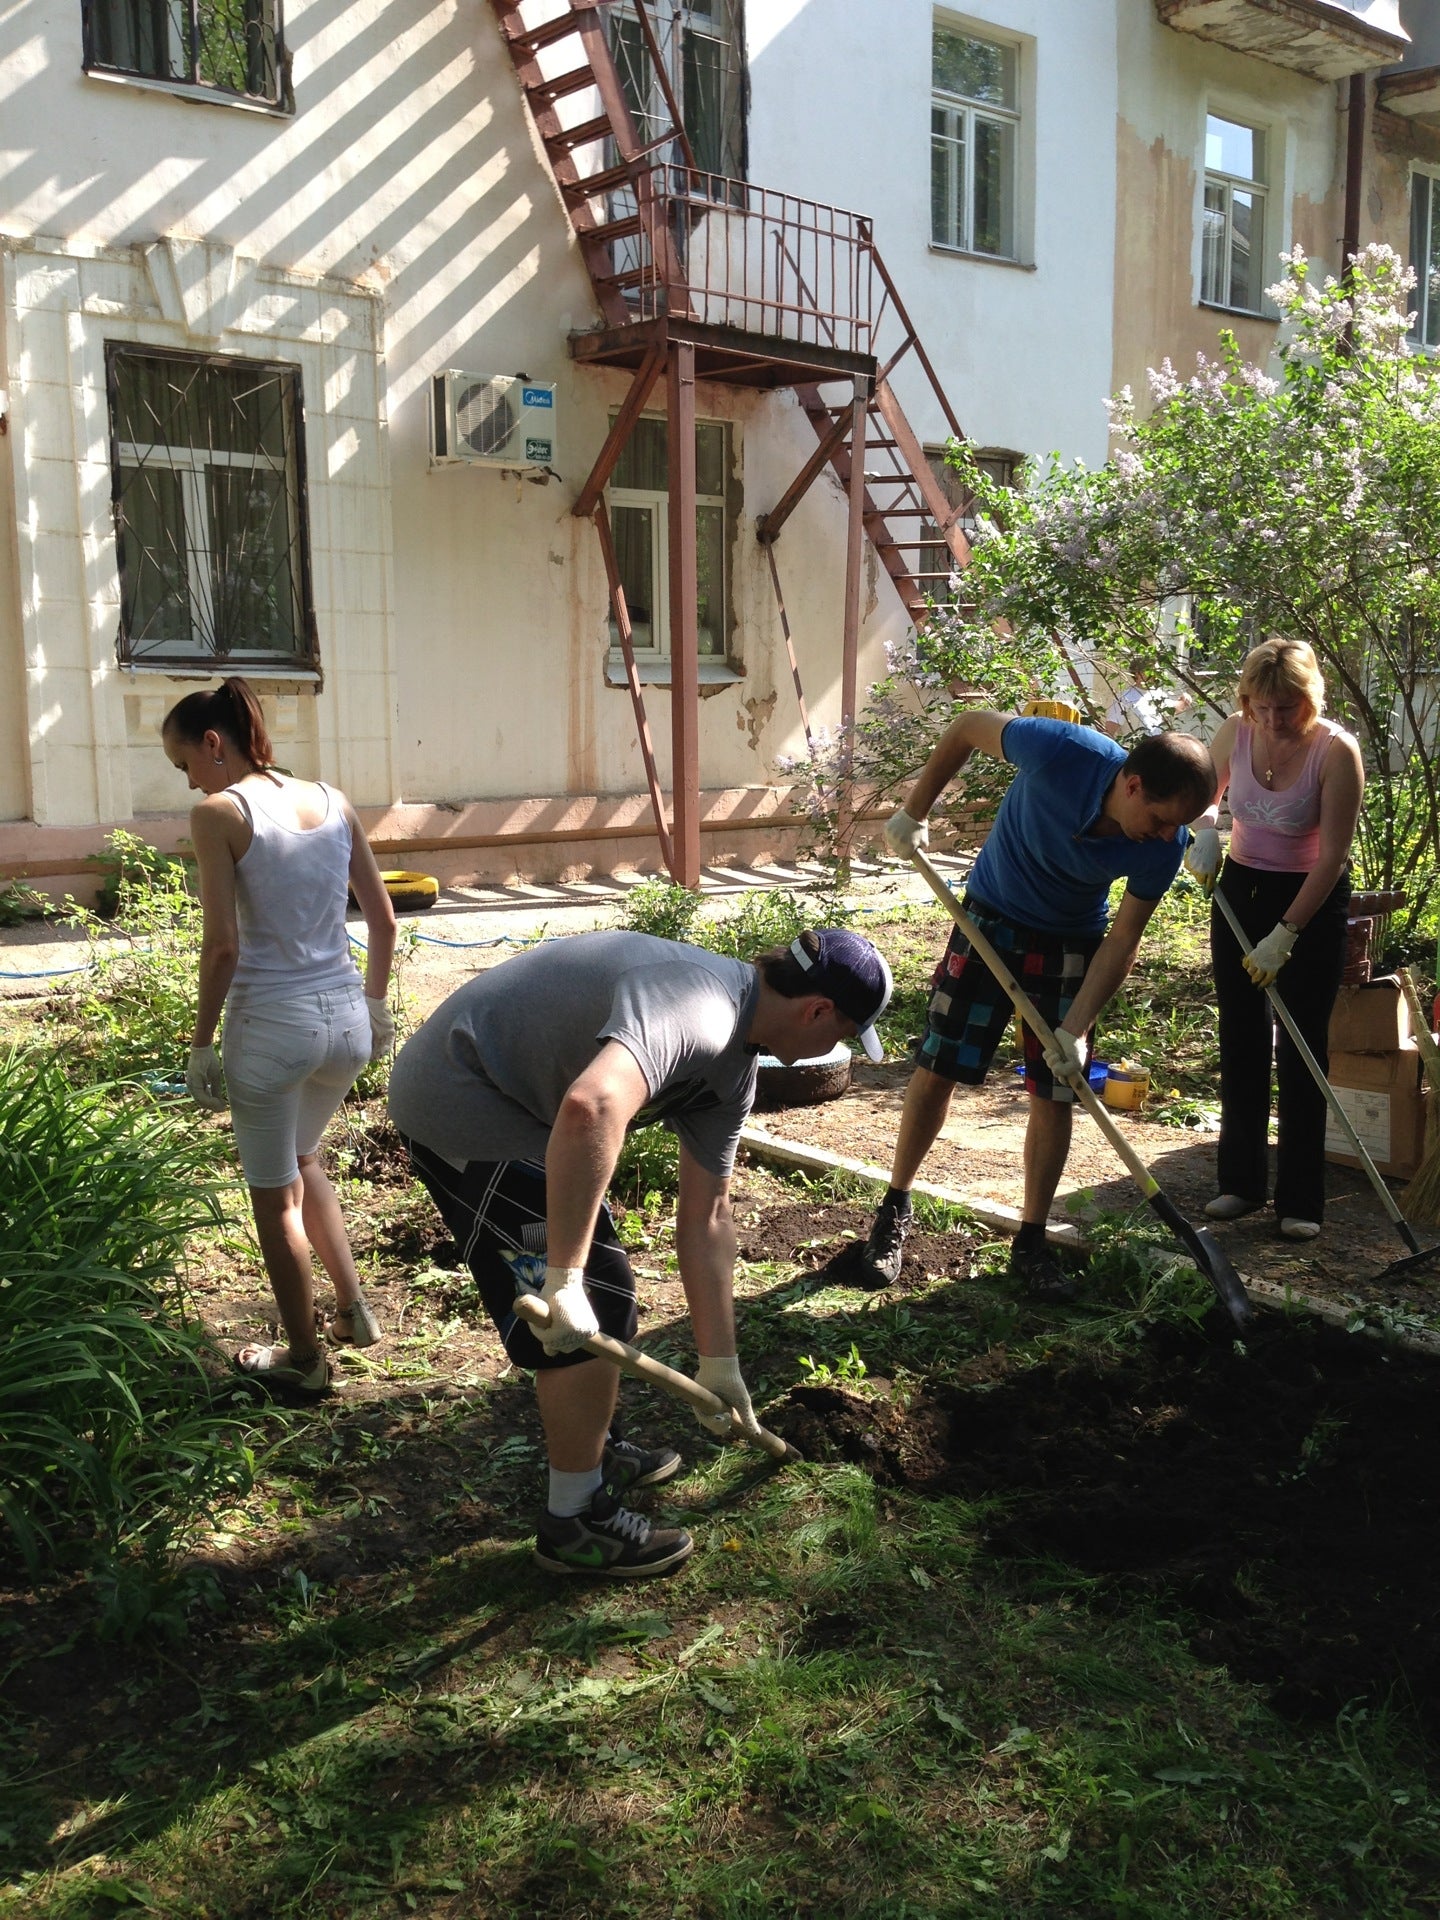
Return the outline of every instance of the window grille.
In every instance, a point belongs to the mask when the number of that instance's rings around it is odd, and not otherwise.
[[[277,106],[290,104],[278,0],[83,0],[84,64],[88,68],[190,86]]]
[[[217,359],[110,344],[107,350],[114,504],[121,591],[120,659],[127,663],[210,663],[217,660],[308,666],[316,659],[304,519],[303,418],[299,373],[296,368],[235,358]]]

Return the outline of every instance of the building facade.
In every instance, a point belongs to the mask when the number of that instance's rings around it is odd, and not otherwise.
[[[1262,360],[1276,340],[1264,293],[1293,243],[1338,272],[1349,234],[1425,254],[1418,344],[1440,342],[1440,204],[1436,3],[1363,0],[978,0],[962,11],[914,0],[305,0],[197,0],[159,11],[132,0],[24,0],[0,21],[0,872],[71,887],[112,825],[176,845],[189,802],[157,739],[166,706],[218,672],[241,671],[261,688],[282,764],[347,790],[386,860],[461,880],[759,860],[793,848],[796,822],[778,765],[850,709],[963,551],[963,521],[940,456],[954,423],[1001,469],[1026,456],[1105,457],[1105,395],[1168,355],[1180,367],[1228,326]]]

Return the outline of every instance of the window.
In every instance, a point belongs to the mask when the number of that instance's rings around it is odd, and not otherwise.
[[[941,603],[957,597],[949,584],[957,564],[936,523],[927,518],[921,521],[917,580],[930,597]],[[948,462],[945,448],[926,448],[927,463],[951,507],[960,508],[959,525],[973,543],[977,524],[974,496],[968,492],[960,473]],[[1000,485],[1011,488],[1017,486],[1024,459],[1021,455],[999,450],[985,450],[975,454],[976,463],[982,473]]]
[[[607,494],[617,563],[632,624],[632,642],[637,660],[669,658],[668,422],[664,419],[641,418],[614,468]],[[698,624],[698,652],[701,658],[725,659],[729,632],[728,557],[734,529],[727,514],[726,480],[729,469],[729,429],[724,423],[696,423]],[[618,631],[611,619],[612,645],[619,647]]]
[[[1208,304],[1254,312],[1260,309],[1263,288],[1265,249],[1265,134],[1259,130],[1207,114],[1202,239],[1201,300]]]
[[[658,44],[666,79],[679,108],[684,131],[698,170],[735,178],[743,178],[745,167],[743,37],[740,0],[675,0],[666,10],[650,6],[648,17]],[[624,95],[643,148],[662,140],[672,126],[672,118],[633,4],[624,4],[610,13],[610,42]],[[655,157],[680,158],[673,152]]]
[[[1410,259],[1417,281],[1414,293],[1416,316],[1411,338],[1416,344],[1431,348],[1440,345],[1440,192],[1440,181],[1428,174],[1417,171],[1411,177],[1411,236]]]
[[[287,85],[279,16],[279,0],[84,0],[84,67],[195,87],[274,106],[289,105]]]
[[[111,344],[107,349],[114,499],[121,592],[120,659],[130,665],[238,661],[308,666],[315,657],[303,518],[302,408],[298,370],[274,364],[148,350]]]
[[[1016,257],[1015,222],[1018,129],[1016,48],[969,36],[937,24],[932,35],[931,241],[937,245],[1010,260]]]

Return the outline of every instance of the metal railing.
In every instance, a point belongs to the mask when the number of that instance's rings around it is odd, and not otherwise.
[[[870,354],[875,322],[874,253],[870,222],[864,217],[787,193],[682,165],[661,162],[636,174],[632,183],[608,192],[608,221],[622,221],[638,214],[640,230],[610,243],[615,275],[638,321],[668,316],[704,325],[729,327],[766,338]]]

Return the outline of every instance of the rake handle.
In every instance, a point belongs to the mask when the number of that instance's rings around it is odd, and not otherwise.
[[[749,1438],[733,1408],[687,1375],[669,1367],[632,1346],[598,1331],[583,1341],[584,1350],[615,1365],[619,1370],[654,1385],[703,1414],[714,1416],[730,1415],[732,1438]],[[549,1326],[550,1309],[538,1295],[522,1291],[514,1299],[514,1312],[535,1327]],[[754,1443],[778,1461],[798,1461],[802,1456],[782,1438],[762,1427]]]

